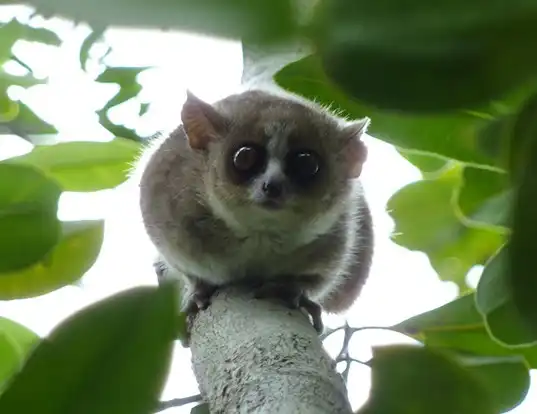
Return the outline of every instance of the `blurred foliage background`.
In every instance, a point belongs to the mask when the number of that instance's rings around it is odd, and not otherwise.
[[[379,0],[374,2],[345,0],[291,1],[160,0],[151,3],[93,0],[32,0],[37,20],[53,15],[90,24],[92,29],[80,49],[79,64],[86,70],[89,55],[108,26],[121,26],[184,30],[242,40],[246,56],[250,47],[283,64],[265,70],[281,88],[326,105],[350,118],[371,117],[370,135],[395,146],[401,155],[422,171],[422,179],[403,187],[392,196],[386,207],[395,223],[392,241],[410,250],[424,252],[441,280],[456,283],[460,297],[446,305],[388,328],[423,342],[424,348],[396,346],[377,348],[371,361],[373,383],[370,400],[361,410],[368,413],[404,413],[411,407],[415,413],[503,413],[515,408],[524,398],[529,387],[529,370],[537,367],[537,280],[533,258],[537,257],[535,206],[537,202],[537,55],[537,2],[526,0],[409,1]],[[117,84],[118,90],[96,113],[101,127],[113,138],[105,142],[57,141],[57,130],[15,95],[18,88],[33,88],[48,81],[35,75],[29,62],[17,54],[17,42],[36,42],[53,49],[62,43],[57,34],[36,24],[13,19],[0,25],[0,134],[16,135],[33,145],[32,152],[0,161],[0,300],[37,297],[78,281],[92,267],[102,247],[103,220],[60,221],[56,212],[62,192],[87,192],[113,188],[123,183],[146,138],[129,127],[112,122],[109,110],[139,96],[141,88],[137,78],[146,68],[103,66],[94,82]],[[88,307],[63,323],[43,340],[23,326],[0,318],[0,411],[4,413],[38,412],[45,413],[74,412],[64,407],[86,407],[80,412],[154,413],[171,356],[171,341],[178,325],[170,315],[176,300],[167,287],[131,289]],[[467,282],[468,272],[477,265],[485,267],[475,290]],[[150,103],[137,100],[139,117],[145,115]],[[117,347],[119,331],[132,339]],[[103,359],[114,355],[114,364],[102,364]],[[255,73],[256,59],[247,63]]]

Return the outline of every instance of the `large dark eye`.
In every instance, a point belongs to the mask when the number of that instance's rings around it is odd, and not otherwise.
[[[316,176],[320,168],[320,160],[318,155],[312,151],[296,151],[288,155],[286,161],[286,172],[289,177],[299,181],[307,181]]]
[[[237,172],[243,175],[254,175],[262,169],[265,163],[265,152],[263,148],[253,144],[243,145],[234,152],[232,160],[233,162],[233,166]]]

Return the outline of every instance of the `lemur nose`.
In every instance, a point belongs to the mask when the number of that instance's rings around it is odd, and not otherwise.
[[[262,189],[266,196],[270,198],[278,198],[282,196],[283,192],[283,183],[279,181],[275,180],[271,180],[263,183]]]

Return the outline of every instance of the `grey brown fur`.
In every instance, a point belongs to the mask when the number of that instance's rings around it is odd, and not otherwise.
[[[349,176],[350,163],[363,163],[366,149],[359,139],[367,126],[367,120],[345,123],[322,109],[294,98],[284,98],[260,91],[248,91],[224,99],[210,106],[190,94],[183,110],[183,123],[164,140],[150,158],[140,181],[142,215],[147,232],[160,254],[160,273],[181,280],[187,290],[185,306],[191,305],[197,291],[243,280],[280,283],[285,289],[286,283],[298,285],[307,297],[319,302],[326,312],[340,312],[350,307],[359,294],[369,272],[373,250],[373,235],[371,215],[358,179]],[[228,162],[234,147],[244,141],[257,143],[265,147],[276,160],[292,147],[308,147],[319,153],[323,162],[317,182],[306,189],[294,188],[284,207],[276,210],[262,208],[254,202],[257,192],[255,179],[247,184],[234,182]],[[195,136],[202,139],[201,144],[194,140]],[[363,155],[363,160],[355,159]]]

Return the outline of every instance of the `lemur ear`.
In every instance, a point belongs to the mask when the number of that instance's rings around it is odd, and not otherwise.
[[[361,174],[363,166],[367,158],[367,148],[363,142],[362,137],[370,123],[370,119],[366,117],[359,120],[355,121],[343,128],[343,133],[346,140],[345,156],[347,165],[349,178],[358,178]]]
[[[181,113],[182,122],[191,148],[201,150],[206,149],[208,144],[211,140],[218,139],[224,131],[226,126],[226,120],[223,115],[218,112],[213,106],[205,102],[188,90],[186,92],[187,98],[183,106]]]

